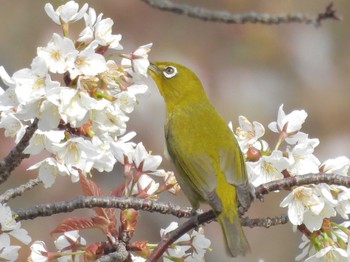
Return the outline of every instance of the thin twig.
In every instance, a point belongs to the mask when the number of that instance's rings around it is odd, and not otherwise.
[[[339,15],[334,7],[334,5],[332,1],[326,8],[324,12],[319,14],[317,17],[316,22],[316,26],[321,26],[321,22],[328,19],[336,20],[340,21],[343,20],[342,16]]]
[[[266,13],[256,13],[254,12],[237,14],[224,11],[215,11],[199,7],[182,4],[176,4],[169,0],[141,0],[151,6],[158,9],[175,13],[206,21],[218,22],[234,24],[256,23],[270,25],[275,25],[285,23],[297,23],[312,24],[320,27],[322,21],[327,20],[341,20],[341,17],[334,8],[333,3],[329,4],[325,9],[325,10],[317,15],[309,15],[301,13],[289,14],[282,13],[274,15]]]
[[[285,178],[267,183],[261,185],[256,188],[255,189],[256,198],[261,199],[265,195],[271,192],[278,190],[289,190],[295,186],[301,186],[311,184],[316,184],[325,183],[331,185],[335,185],[344,186],[350,188],[350,176],[344,176],[332,174],[322,173],[317,174],[310,174]]]
[[[1,195],[0,196],[0,203],[4,203],[15,197],[20,196],[26,191],[42,183],[42,180],[38,178],[34,179],[29,180],[27,183],[26,183],[15,188],[7,190],[6,192]]]
[[[77,209],[98,207],[105,208],[117,208],[122,210],[132,208],[138,210],[142,210],[151,212],[155,212],[163,214],[169,214],[179,218],[184,217],[189,217],[191,214],[191,208],[185,207],[185,208],[169,203],[162,203],[154,200],[129,197],[117,197],[107,196],[103,197],[91,196],[80,196],[71,200],[57,202],[37,205],[33,207],[14,210],[17,221],[23,220],[34,219],[37,217],[43,217],[50,216],[55,214],[71,212]]]
[[[20,141],[19,142],[4,159],[0,161],[0,184],[5,182],[9,177],[10,176],[12,171],[21,163],[24,158],[28,158],[29,156],[28,154],[24,154],[23,152],[24,150],[28,145],[31,138],[38,127],[38,119],[35,119],[31,125],[27,127],[27,128],[24,135]]]
[[[268,217],[264,218],[251,218],[245,217],[241,218],[241,225],[245,227],[255,228],[256,227],[262,227],[269,228],[272,226],[280,225],[285,224],[289,222],[288,216],[286,214],[282,214],[284,215],[274,217],[272,218]]]

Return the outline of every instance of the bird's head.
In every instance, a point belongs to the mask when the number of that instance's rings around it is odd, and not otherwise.
[[[180,103],[194,101],[200,99],[206,98],[206,94],[200,81],[193,71],[182,65],[171,62],[154,62],[149,65],[148,71],[151,76],[154,80],[160,92],[164,99],[167,106],[172,105],[176,105]]]

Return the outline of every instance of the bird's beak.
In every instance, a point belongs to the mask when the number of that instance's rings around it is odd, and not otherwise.
[[[160,73],[161,71],[154,63],[150,63],[149,67],[148,68],[148,73],[152,76]]]

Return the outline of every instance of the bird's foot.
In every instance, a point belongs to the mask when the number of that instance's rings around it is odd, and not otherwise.
[[[247,182],[248,183],[241,184],[236,186],[238,201],[238,212],[240,216],[242,216],[247,212],[250,207],[251,203],[256,199],[255,194],[255,188],[251,183]]]
[[[255,188],[253,184],[249,183],[249,191],[251,199],[251,203],[252,202],[256,199],[256,193]]]

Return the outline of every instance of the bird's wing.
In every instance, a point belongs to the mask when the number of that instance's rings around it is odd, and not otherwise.
[[[251,188],[249,184],[248,179],[244,158],[240,150],[238,144],[237,147],[231,147],[227,149],[225,148],[220,151],[220,167],[223,171],[225,175],[227,182],[233,185],[235,185],[238,199],[242,207],[243,207],[247,210],[249,208],[251,201]]]
[[[223,171],[225,175],[227,182],[234,185],[238,185],[247,182],[248,179],[246,170],[245,161],[243,156],[238,145],[234,147],[232,147],[224,148],[220,150],[219,156],[220,160],[220,167]]]
[[[208,155],[204,153],[194,156],[189,156],[181,152],[179,148],[168,145],[168,151],[170,155],[173,160],[176,167],[181,176],[181,178],[186,185],[179,185],[184,187],[189,187],[196,192],[196,195],[208,202],[212,206],[215,211],[220,212],[221,210],[221,202],[217,195],[215,191],[217,184],[216,178],[215,176],[216,172],[215,168],[212,163],[211,159]]]
[[[202,153],[197,156],[193,156],[188,158],[188,162],[186,165],[190,168],[188,170],[194,179],[195,185],[197,187],[201,186],[199,189],[204,196],[205,200],[213,207],[215,211],[221,212],[221,202],[216,192],[217,184],[217,180],[216,175],[217,172],[214,166],[210,157],[206,153]]]

